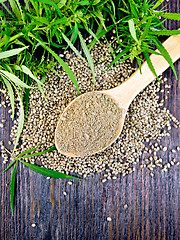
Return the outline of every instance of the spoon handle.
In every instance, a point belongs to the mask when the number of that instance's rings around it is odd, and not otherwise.
[[[127,109],[132,101],[136,96],[139,92],[140,92],[156,78],[148,66],[147,62],[144,62],[141,69],[142,73],[143,74],[141,74],[139,69],[134,72],[130,77],[129,79],[119,86],[111,90],[110,90],[112,95]],[[169,53],[173,62],[174,62],[180,58],[180,35],[176,35],[168,38],[163,44],[163,45]],[[150,58],[157,74],[158,75],[162,74],[169,66],[168,62],[160,55],[151,54]]]

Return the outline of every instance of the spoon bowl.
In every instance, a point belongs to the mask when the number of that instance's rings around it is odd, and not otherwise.
[[[107,90],[103,91],[97,91],[83,94],[74,99],[65,109],[60,117],[56,128],[55,135],[55,142],[57,150],[62,154],[71,157],[82,157],[90,155],[101,152],[113,143],[119,136],[123,128],[124,123],[126,115],[128,108],[132,101],[137,95],[140,92],[156,78],[155,76],[149,68],[147,62],[144,62],[141,68],[141,73],[139,69],[134,72],[131,77],[119,86],[112,89]],[[86,117],[89,120],[88,135],[83,127],[78,127],[78,134],[74,131],[73,133],[73,123],[69,125],[69,129],[65,127],[63,128],[64,121],[66,121],[66,117],[72,109],[73,111],[74,105],[77,109],[83,107],[83,100],[87,94],[91,94],[92,96],[97,94],[102,95],[104,99],[107,103],[107,108],[102,110],[103,106],[99,105],[96,107],[100,109],[96,114],[96,108],[92,108],[92,103],[90,98],[88,107],[84,110],[83,114],[86,115],[88,113]],[[166,49],[169,53],[173,62],[180,58],[180,35],[176,35],[168,38],[163,44]],[[151,55],[150,58],[157,74],[158,75],[162,74],[169,66],[168,62],[160,55]],[[73,148],[66,146],[63,149],[62,145],[62,141],[59,141],[60,136],[62,139],[61,132],[62,130],[66,132],[65,136],[64,141],[69,137],[70,146],[74,142]],[[104,125],[100,128],[103,129],[102,134],[99,130],[99,134],[95,139],[96,131],[92,132],[92,137],[88,138],[91,130],[96,128],[96,124],[98,126],[99,121],[102,121]],[[105,128],[107,132],[112,130],[112,134],[107,136],[109,137],[105,143],[105,145],[101,144],[101,139],[105,138],[106,134]],[[70,150],[68,149],[78,149],[78,141],[75,140],[80,138],[82,146],[82,151]],[[116,117],[118,110],[121,114],[118,115],[118,121],[116,118],[116,124],[114,127],[112,119]],[[94,146],[98,141],[99,145],[96,149]],[[90,124],[91,120],[93,120],[93,116],[95,118],[93,124]],[[110,110],[115,109],[115,110],[108,112],[108,105]],[[84,116],[77,116],[80,120]],[[79,124],[82,122],[78,121],[75,126]],[[68,136],[75,136],[75,138],[72,137],[72,139]],[[93,115],[93,111],[95,112],[95,116]],[[86,150],[86,144],[88,147]]]

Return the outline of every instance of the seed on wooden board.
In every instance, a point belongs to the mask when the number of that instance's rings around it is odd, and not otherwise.
[[[128,208],[128,205],[126,204],[124,204],[123,208],[126,209]]]
[[[174,161],[171,161],[170,164],[173,165],[174,165]]]
[[[154,81],[134,99],[129,108],[121,135],[112,145],[101,153],[86,157],[69,158],[58,153],[57,150],[38,156],[38,161],[47,168],[66,173],[75,173],[79,176],[84,178],[93,174],[103,172],[103,176],[102,183],[109,179],[116,179],[113,177],[120,173],[124,176],[130,174],[134,171],[134,167],[140,160],[140,168],[149,168],[152,174],[155,168],[154,166],[162,168],[163,172],[167,171],[167,167],[161,166],[167,164],[156,153],[161,149],[166,152],[168,147],[160,147],[160,139],[170,136],[166,129],[172,126],[179,127],[179,121],[166,109],[159,106],[157,94],[161,91],[159,81]],[[43,151],[54,146],[54,134],[59,117],[66,107],[78,94],[72,82],[65,71],[59,66],[55,69],[62,77],[57,77],[54,72],[49,72],[46,77],[47,79],[43,87],[48,103],[44,100],[38,89],[30,92],[28,117],[25,122],[24,129],[21,137],[22,145],[14,152],[16,154],[36,146],[40,143],[42,144],[37,148],[36,152]],[[67,63],[73,71],[77,79],[81,93],[102,90],[111,89],[125,81],[131,75],[135,69],[131,65],[130,61],[126,61],[113,66],[107,71],[102,70],[107,68],[112,61],[112,57],[108,58],[111,53],[107,51],[108,47],[102,40],[100,45],[97,42],[91,52],[94,62],[98,63],[102,57],[107,60],[99,64],[95,64],[96,80],[96,86],[93,85],[92,76],[90,68],[75,55],[68,52],[64,53]],[[16,121],[11,132],[11,136],[14,143],[17,132],[18,121]],[[150,159],[145,163],[141,161],[142,154],[146,154],[145,159]],[[28,160],[33,164],[37,158],[33,157]],[[83,136],[88,140],[89,134]],[[116,48],[117,46],[114,42],[112,47]],[[148,167],[148,162],[149,161],[153,164]],[[66,120],[66,116],[61,120]]]
[[[112,221],[112,218],[111,217],[107,217],[107,221],[110,221],[108,222]]]
[[[167,147],[163,147],[163,151],[167,151]]]

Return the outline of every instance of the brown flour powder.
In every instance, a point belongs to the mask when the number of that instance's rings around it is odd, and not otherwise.
[[[113,140],[117,134],[120,119],[122,115],[122,109],[118,107],[116,103],[108,95],[98,92],[90,92],[85,94],[84,94],[70,105],[68,109],[64,114],[59,121],[56,131],[56,144],[57,148],[63,152],[71,153],[74,155],[83,157],[84,156],[90,155],[99,150],[104,148],[110,144]]]

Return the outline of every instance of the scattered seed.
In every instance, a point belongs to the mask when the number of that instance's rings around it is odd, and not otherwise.
[[[126,204],[124,204],[123,208],[126,209],[128,208],[128,205]]]
[[[167,151],[167,147],[163,147],[163,151]]]

